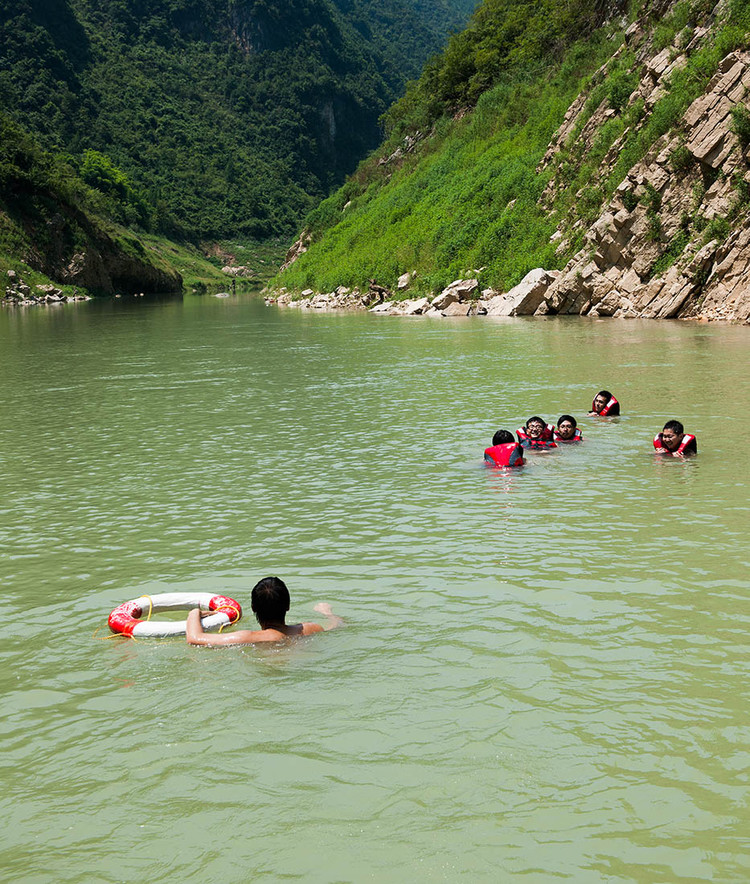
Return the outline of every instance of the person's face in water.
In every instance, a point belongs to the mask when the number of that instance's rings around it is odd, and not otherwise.
[[[527,424],[527,430],[528,436],[532,439],[540,439],[544,430],[544,424],[534,421]]]
[[[593,408],[596,413],[600,413],[607,404],[608,400],[607,398],[599,394],[594,398]]]
[[[574,436],[576,427],[568,420],[561,422],[558,426],[558,434],[562,440],[572,439]]]
[[[677,434],[671,429],[666,429],[661,432],[663,447],[672,452],[676,451],[680,444],[683,437],[681,434]]]

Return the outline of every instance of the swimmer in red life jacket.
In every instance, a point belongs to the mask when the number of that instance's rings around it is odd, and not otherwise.
[[[507,467],[514,467],[523,466],[526,462],[523,456],[523,449],[509,430],[499,430],[493,435],[492,446],[484,450],[484,461],[492,466]]]
[[[655,436],[653,443],[656,453],[673,457],[683,458],[697,454],[697,444],[696,437],[691,434],[686,434],[682,423],[676,420],[670,420],[664,426],[663,430]]]
[[[603,390],[596,394],[592,403],[592,407],[589,415],[610,416],[620,416],[620,405],[617,399],[607,390]]]
[[[554,430],[554,440],[559,443],[575,443],[583,441],[583,437],[581,431],[577,427],[577,421],[573,416],[566,414],[562,414],[559,419],[557,425]]]
[[[519,442],[523,448],[533,450],[544,450],[558,447],[553,438],[554,432],[554,428],[551,424],[547,424],[540,416],[533,416],[527,420],[524,427],[518,429],[517,434]]]

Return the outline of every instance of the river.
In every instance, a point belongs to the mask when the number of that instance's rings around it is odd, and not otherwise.
[[[3,724],[0,866],[10,882],[455,881],[691,882],[750,880],[748,508],[748,328],[709,325],[563,318],[434,320],[282,311],[247,297],[111,301],[0,312],[3,642],[0,648]],[[293,619],[315,619],[313,604],[328,600],[347,626],[287,647],[191,648],[182,639],[128,640],[110,636],[105,623],[112,607],[143,594],[192,590],[228,594],[245,605],[244,626],[251,629],[250,588],[266,574],[279,574],[291,587]],[[496,428],[516,428],[534,413],[554,421],[564,411],[578,416],[586,443],[535,457],[512,475],[484,468],[482,454]],[[672,417],[698,436],[699,457],[685,462],[655,458],[650,439]],[[620,420],[586,418],[593,394],[606,386],[623,402]]]

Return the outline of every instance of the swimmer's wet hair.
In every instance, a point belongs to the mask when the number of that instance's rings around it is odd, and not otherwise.
[[[495,432],[492,439],[493,446],[515,442],[515,436],[509,430],[502,429]]]
[[[575,418],[571,415],[567,414],[564,414],[559,417],[557,426],[559,427],[562,423],[566,421],[571,423],[574,428],[578,427],[577,426],[577,422]]]
[[[272,576],[261,579],[253,588],[251,598],[251,608],[260,625],[269,622],[283,622],[290,607],[290,595],[286,585],[279,577]]]
[[[602,390],[597,393],[595,398],[599,396],[605,397],[608,401],[613,398],[614,398],[611,392],[607,390]]]
[[[526,422],[526,427],[528,428],[530,424],[534,422],[539,423],[544,427],[547,425],[545,420],[541,417],[536,415],[529,418]]]
[[[664,425],[663,430],[672,430],[676,434],[684,434],[684,426],[680,421],[676,420],[670,420]]]

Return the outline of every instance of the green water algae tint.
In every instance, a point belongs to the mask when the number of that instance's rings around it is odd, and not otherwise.
[[[37,882],[455,881],[693,882],[748,880],[748,564],[747,329],[689,324],[566,319],[432,320],[279,311],[253,299],[187,298],[173,301],[95,302],[54,310],[0,311],[2,518],[0,522],[5,639],[0,647],[4,740],[0,862],[9,880]],[[314,603],[328,600],[349,625],[288,647],[192,649],[182,640],[107,639],[106,618],[115,605],[148,593],[198,592],[227,595],[245,606],[242,626],[251,627],[250,588],[267,574],[279,574],[290,585],[293,620],[315,619]],[[536,456],[515,473],[485,469],[481,454],[499,427],[514,430],[533,414],[554,421],[566,411],[578,418],[585,444]],[[698,436],[699,457],[685,463],[657,458],[650,440],[670,417]],[[586,417],[593,394],[612,389],[624,409],[616,421]]]

